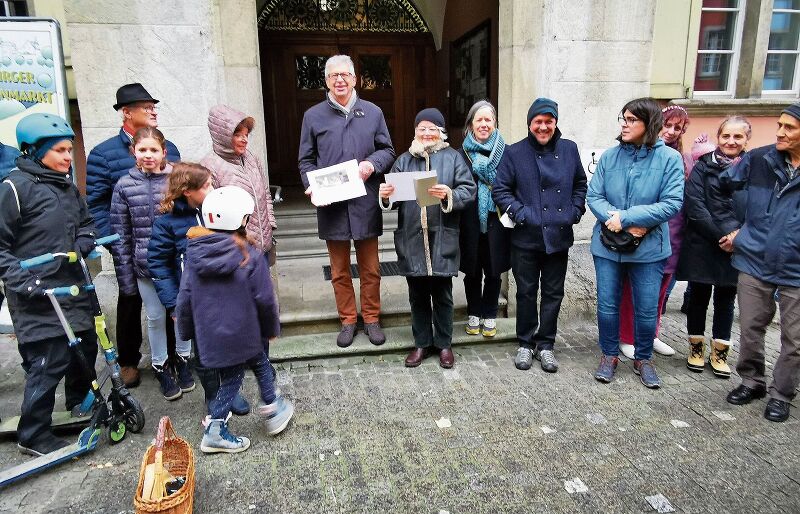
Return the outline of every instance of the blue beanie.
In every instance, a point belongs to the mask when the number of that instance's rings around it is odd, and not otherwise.
[[[540,97],[535,100],[529,109],[527,117],[527,125],[529,126],[534,117],[541,114],[549,114],[558,120],[558,105],[554,100],[544,97]]]
[[[64,140],[68,140],[72,141],[73,137],[58,136],[45,138],[38,140],[35,145],[31,145],[27,153],[31,154],[31,155],[40,161],[50,149],[57,143]]]
[[[800,101],[789,106],[781,112],[784,113],[794,117],[795,118],[799,120],[800,120]]]

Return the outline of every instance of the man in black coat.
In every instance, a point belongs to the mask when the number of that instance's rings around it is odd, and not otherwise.
[[[395,155],[386,123],[381,109],[373,103],[360,99],[354,89],[356,78],[352,61],[349,56],[337,55],[328,59],[325,66],[326,82],[329,92],[325,100],[307,110],[303,119],[299,152],[299,167],[306,194],[311,195],[311,189],[306,173],[354,159],[359,162],[359,171],[367,192],[365,196],[317,208],[319,238],[326,241],[331,265],[332,283],[342,328],[337,338],[337,345],[344,347],[351,345],[356,332],[357,314],[355,296],[350,269],[351,240],[355,246],[360,278],[361,306],[365,331],[371,343],[379,345],[386,341],[379,323],[380,307],[380,275],[378,255],[378,238],[382,233],[382,216],[378,204],[378,192],[382,174],[390,169]]]
[[[0,185],[0,277],[5,282],[9,307],[26,376],[25,388],[17,434],[19,449],[24,453],[37,456],[62,448],[70,443],[53,435],[50,428],[56,389],[61,379],[65,377],[66,409],[79,405],[89,389],[89,379],[70,351],[68,339],[53,307],[44,293],[44,289],[83,283],[81,268],[61,258],[31,270],[21,268],[20,261],[47,253],[57,253],[78,249],[85,255],[93,249],[95,240],[94,225],[85,203],[72,180],[70,167],[73,133],[66,121],[54,115],[34,114],[20,120],[16,133],[25,154],[17,160],[17,168]],[[59,300],[66,318],[80,341],[77,346],[91,365],[96,361],[97,345],[90,302],[86,292]]]
[[[558,107],[555,101],[547,98],[537,98],[529,109],[527,119],[529,131],[527,138],[507,147],[498,167],[492,194],[494,202],[515,224],[511,238],[511,266],[517,286],[517,335],[520,346],[515,361],[516,368],[523,370],[530,369],[533,357],[540,359],[542,370],[555,373],[559,367],[553,351],[568,262],[568,251],[574,242],[573,225],[579,222],[585,210],[587,182],[575,142],[562,138],[557,125]],[[537,298],[541,282],[541,305],[537,307]]]

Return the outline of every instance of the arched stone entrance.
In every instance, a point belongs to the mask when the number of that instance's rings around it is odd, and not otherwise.
[[[398,149],[406,147],[413,137],[412,119],[418,110],[434,103],[436,98],[434,42],[427,25],[413,4],[406,0],[268,0],[260,11],[258,18],[261,69],[267,139],[267,152],[271,183],[284,186],[288,195],[296,194],[300,184],[297,162],[300,130],[304,111],[325,98],[324,63],[330,55],[347,54],[353,58],[358,79],[357,90],[361,97],[382,107],[394,143]]]

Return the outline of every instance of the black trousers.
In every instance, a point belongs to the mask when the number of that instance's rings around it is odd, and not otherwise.
[[[550,254],[540,251],[522,249],[512,246],[511,251],[511,261],[513,274],[517,285],[517,320],[516,325],[517,337],[520,345],[531,349],[552,350],[554,345],[560,308],[564,295],[564,286],[568,260],[568,251]],[[541,305],[537,305],[537,298],[541,287]]]
[[[493,276],[488,273],[490,261],[490,251],[488,238],[487,234],[480,234],[478,242],[477,269],[476,275],[465,275],[464,279],[465,293],[467,304],[467,312],[469,316],[476,316],[483,319],[493,319],[497,317],[499,296],[501,288],[501,279],[499,275]]]
[[[122,295],[118,296],[117,310],[116,341],[118,352],[118,362],[120,366],[137,367],[142,357],[140,350],[143,339],[141,315],[142,311],[142,298],[137,291],[136,295],[126,296]],[[174,322],[171,317],[167,315],[166,328],[168,356],[175,356],[175,339]]]
[[[70,349],[66,335],[17,345],[23,361],[22,366],[26,373],[26,379],[20,419],[17,432],[18,442],[24,446],[35,444],[39,439],[49,437],[57,387],[62,378],[65,378],[65,406],[67,410],[81,403],[90,388],[90,383],[96,376],[94,368],[98,352],[96,334],[93,330],[76,333],[81,340],[76,349]],[[86,359],[91,369],[91,376],[87,376],[74,353],[79,350]]]
[[[411,308],[412,330],[416,348],[427,348],[434,346],[439,349],[451,348],[453,325],[453,311],[452,278],[448,277],[406,277],[409,290],[409,300]]]
[[[704,335],[707,311],[713,290],[713,307],[712,338],[729,341],[731,337],[731,331],[734,318],[734,307],[737,290],[735,286],[713,286],[709,284],[694,282],[689,282],[691,289],[688,306],[687,319],[687,330],[689,335]]]

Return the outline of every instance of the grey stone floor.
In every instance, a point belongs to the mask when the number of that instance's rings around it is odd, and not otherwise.
[[[685,320],[673,304],[665,320],[661,338],[680,346],[675,358],[656,358],[665,387],[658,391],[647,390],[635,379],[630,361],[620,365],[617,378],[610,386],[597,383],[591,375],[597,363],[596,326],[573,323],[560,334],[557,348],[562,370],[551,376],[536,368],[524,373],[513,368],[514,343],[458,347],[456,368],[442,371],[433,358],[414,370],[403,368],[401,354],[296,362],[279,365],[279,386],[296,404],[296,417],[286,432],[273,439],[263,434],[254,415],[232,420],[231,430],[253,438],[253,446],[242,455],[202,456],[198,449],[203,408],[199,389],[171,404],[158,397],[156,382],[148,372],[134,393],[146,406],[148,420],[144,434],[130,436],[116,447],[103,444],[92,454],[0,491],[0,512],[130,512],[141,457],[152,438],[158,418],[166,413],[198,452],[195,512],[450,512],[656,512],[646,498],[660,495],[678,512],[800,512],[800,433],[797,412],[787,423],[775,424],[762,419],[764,400],[742,408],[728,405],[723,398],[739,379],[717,380],[708,372],[699,375],[688,372],[684,364]],[[17,413],[22,376],[13,340],[0,338],[0,415]],[[4,467],[24,461],[11,440],[0,441],[0,461]],[[776,358],[778,330],[773,325],[768,332],[769,359]],[[244,391],[251,400],[257,395],[254,380],[248,375]]]

